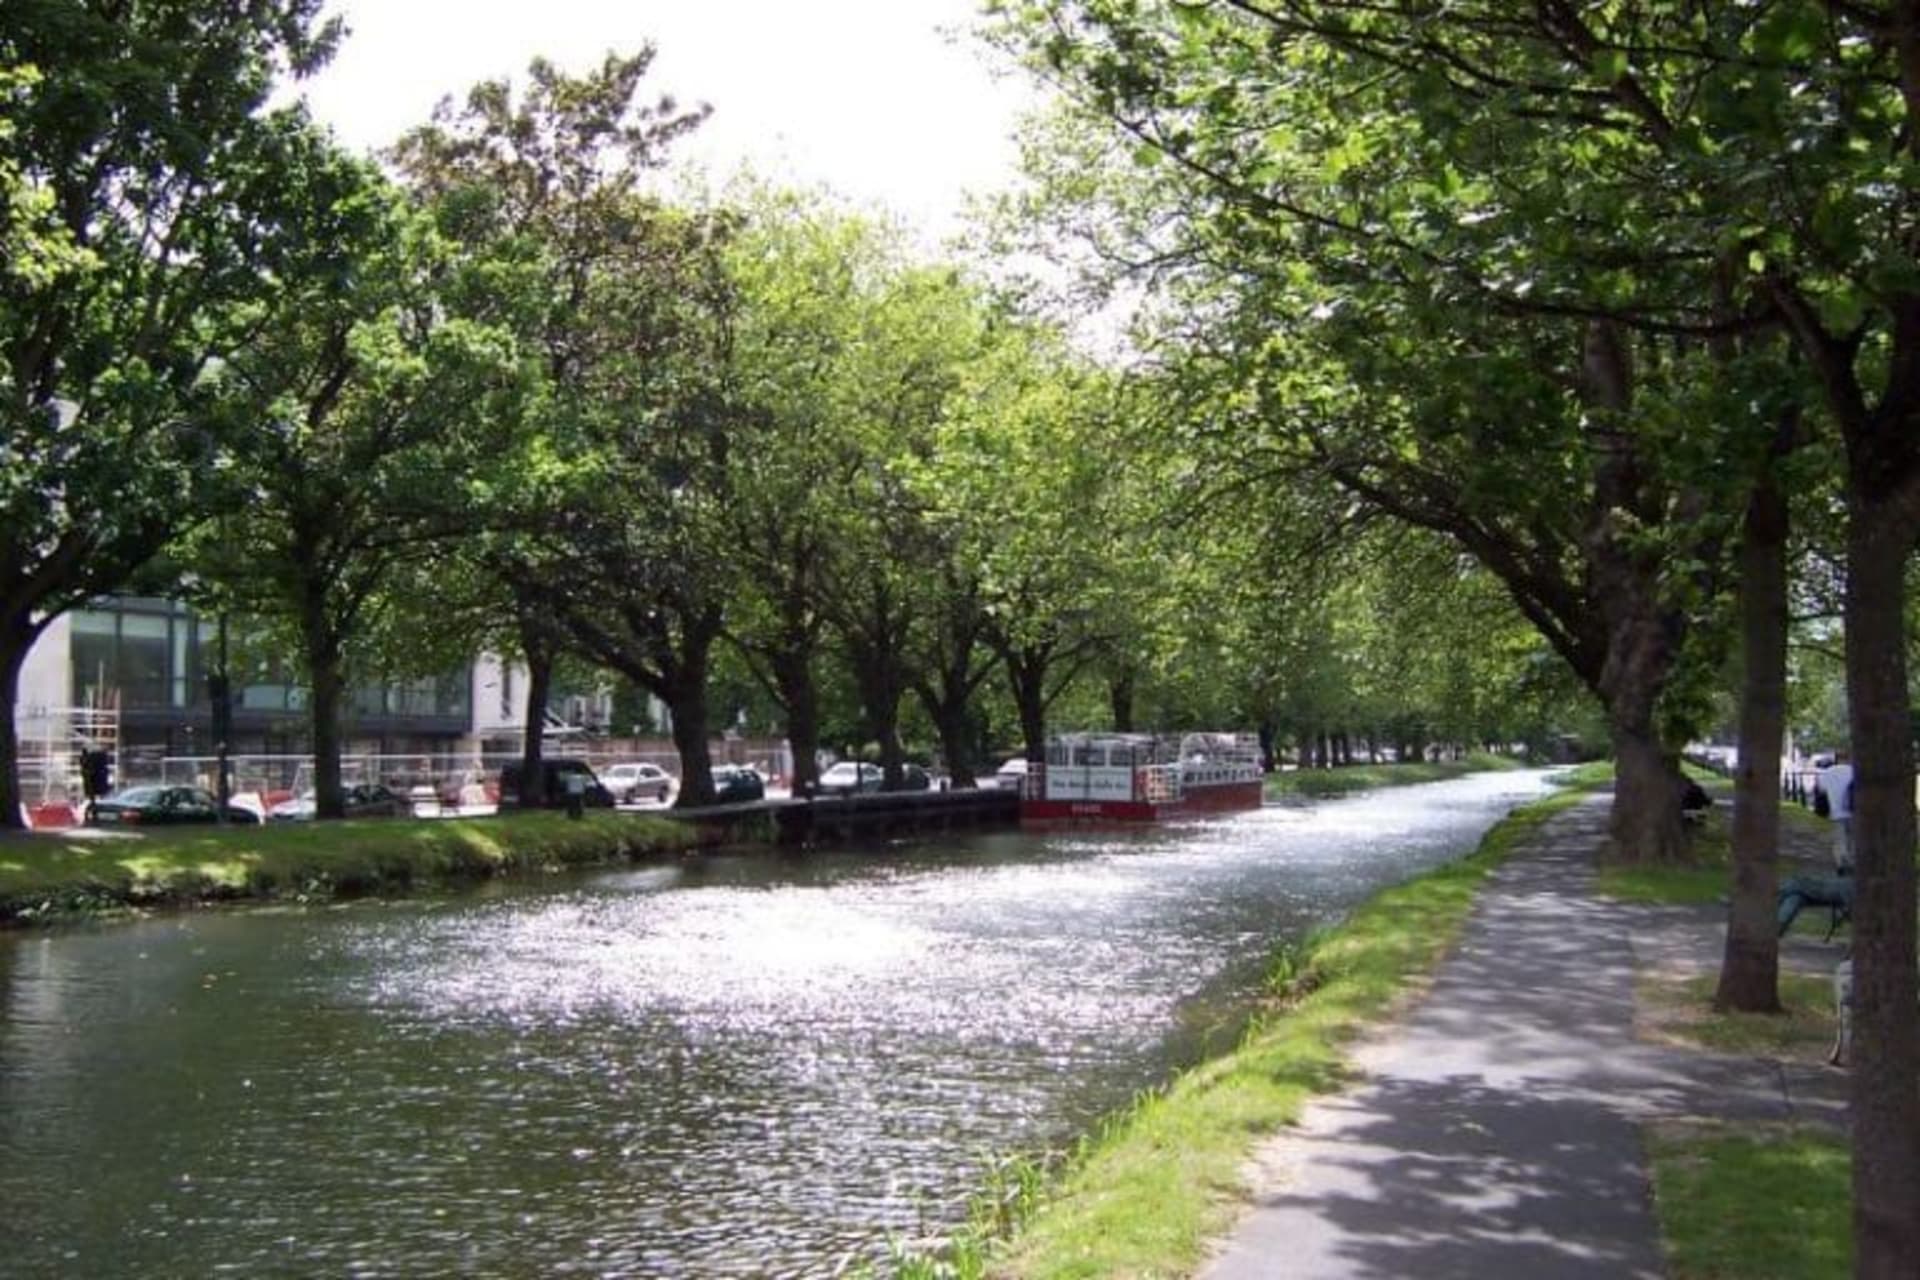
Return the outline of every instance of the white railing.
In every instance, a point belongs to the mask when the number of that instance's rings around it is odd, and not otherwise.
[[[1209,760],[1202,762],[1189,762],[1181,766],[1183,786],[1191,788],[1259,781],[1262,776],[1258,763],[1235,760],[1218,762]]]
[[[1160,764],[1140,767],[1136,772],[1135,786],[1137,799],[1142,802],[1156,805],[1176,803],[1183,797],[1183,782],[1181,766],[1174,764]]]
[[[1046,798],[1048,766],[1041,763],[1029,763],[1027,771],[1022,777],[1020,785],[1020,792],[1022,800],[1040,800]]]
[[[80,754],[88,749],[115,751],[119,739],[119,715],[116,706],[68,707],[22,706],[17,714],[16,725],[19,778],[23,801],[30,806],[79,802],[82,792]]]

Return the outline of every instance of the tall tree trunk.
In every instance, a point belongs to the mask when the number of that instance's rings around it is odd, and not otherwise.
[[[927,710],[934,725],[951,784],[957,788],[970,788],[976,785],[977,777],[973,767],[972,737],[967,704],[928,706]]]
[[[908,602],[902,600],[883,574],[872,574],[862,586],[857,606],[841,619],[839,629],[845,644],[868,735],[879,747],[885,789],[898,789],[904,780],[904,757],[899,738],[900,700],[908,693],[907,652],[914,636]]]
[[[1648,718],[1639,719],[1612,717],[1608,722],[1616,765],[1615,791],[1610,828],[1614,858],[1631,864],[1677,861],[1686,841],[1681,809],[1682,781],[1675,756],[1664,747]]]
[[[883,789],[890,791],[902,789],[904,781],[904,750],[899,733],[897,713],[877,736],[880,748],[880,762],[883,773]]]
[[[954,787],[974,787],[976,780],[974,765],[980,746],[975,698],[982,684],[992,675],[998,664],[988,640],[989,617],[980,605],[977,585],[964,576],[950,573],[946,576],[945,601],[937,624],[925,629],[925,651],[910,682],[935,728],[947,773]]]
[[[1134,707],[1136,679],[1132,668],[1126,668],[1110,677],[1108,684],[1109,702],[1114,731],[1118,733],[1130,733],[1134,731]]]
[[[320,820],[343,818],[345,813],[341,758],[340,712],[345,686],[338,646],[328,638],[310,642],[309,657],[310,694],[309,713],[311,746],[314,766],[315,815]]]
[[[672,735],[680,761],[681,780],[674,807],[695,807],[713,803],[715,795],[710,747],[709,712],[707,698],[708,655],[703,651],[698,654],[683,654],[669,682],[661,691],[672,717]]]
[[[973,695],[978,686],[978,678],[962,664],[914,681],[914,689],[934,727],[947,772],[953,787],[972,788],[977,780],[974,768],[976,734],[972,717]],[[986,668],[980,674],[987,674],[992,669]]]
[[[523,718],[521,758],[521,803],[523,807],[542,807],[548,802],[545,793],[544,744],[548,704],[550,699],[554,661],[554,650],[550,640],[536,623],[523,618],[520,630],[522,651],[528,673],[527,702]]]
[[[811,652],[789,651],[771,662],[779,699],[786,713],[788,742],[793,758],[790,782],[793,795],[808,793],[818,780],[819,725],[818,692],[813,673]]]
[[[22,830],[26,826],[19,772],[20,759],[16,713],[20,673],[38,630],[23,618],[16,618],[0,629],[0,830]]]
[[[1739,716],[1738,759],[1732,828],[1733,885],[1724,955],[1715,1001],[1720,1008],[1757,1012],[1779,1012],[1776,904],[1780,790],[1780,746],[1784,733],[1788,623],[1787,565],[1788,503],[1770,463],[1755,484],[1743,525],[1741,547],[1740,610],[1744,673]]]
[[[889,652],[885,643],[862,635],[849,637],[849,653],[868,733],[879,748],[885,789],[898,789],[903,779],[903,753],[899,737],[899,706],[907,685],[897,652]]]
[[[1044,763],[1046,743],[1046,704],[1045,687],[1047,662],[1029,650],[1012,650],[1005,655],[1010,687],[1019,716],[1026,759],[1034,763]]]
[[[1853,1219],[1857,1277],[1909,1276],[1920,1253],[1920,1089],[1920,1018],[1916,1018],[1916,908],[1914,766],[1904,624],[1905,582],[1914,532],[1906,515],[1891,503],[1876,501],[1878,477],[1862,477],[1872,463],[1855,459],[1850,483],[1845,638],[1850,731],[1855,771],[1853,826],[1856,897],[1853,951],[1855,1048],[1851,1096]]]
[[[1667,748],[1656,727],[1656,704],[1672,673],[1677,643],[1668,614],[1653,603],[1649,584],[1619,561],[1609,570],[1627,581],[1615,581],[1606,663],[1596,686],[1605,706],[1616,764],[1615,796],[1611,814],[1613,857],[1626,863],[1671,865],[1685,858],[1686,838],[1681,806],[1684,782],[1675,753]]]
[[[1586,328],[1582,356],[1587,445],[1593,460],[1593,499],[1582,540],[1592,598],[1605,631],[1604,655],[1596,669],[1580,671],[1605,708],[1616,759],[1615,799],[1611,819],[1615,856],[1627,862],[1672,863],[1684,856],[1685,836],[1680,806],[1683,785],[1676,757],[1664,750],[1656,727],[1655,708],[1672,671],[1685,625],[1685,614],[1662,600],[1662,556],[1645,546],[1639,534],[1654,508],[1646,466],[1637,449],[1634,428],[1634,338],[1615,320],[1594,320]]]

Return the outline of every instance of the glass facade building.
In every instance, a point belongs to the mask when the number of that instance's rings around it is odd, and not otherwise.
[[[71,697],[77,705],[119,705],[123,744],[185,754],[211,749],[212,709],[207,677],[217,660],[216,623],[173,601],[123,596],[101,601],[70,616]],[[364,684],[352,687],[341,708],[343,733],[373,749],[400,751],[431,750],[471,731],[472,674],[461,672]],[[290,665],[255,658],[233,662],[234,751],[298,751],[306,749],[307,690],[293,675]],[[245,625],[235,620],[229,631],[234,637],[246,634]]]
[[[186,610],[163,601],[128,600],[124,607],[76,611],[70,618],[73,701],[87,706],[117,696],[122,710],[184,710],[205,699],[204,673],[196,658],[195,620]]]

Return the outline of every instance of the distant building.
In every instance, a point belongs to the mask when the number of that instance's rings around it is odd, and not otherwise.
[[[215,754],[208,674],[217,668],[215,622],[172,600],[115,596],[59,617],[48,625],[25,660],[15,712],[21,738],[24,785],[53,784],[72,772],[64,762],[78,739],[111,735],[120,778],[157,776],[162,760],[209,758]],[[525,719],[528,682],[525,667],[483,654],[457,672],[352,688],[342,706],[343,756],[418,757],[433,766],[517,747]],[[305,690],[285,668],[234,662],[231,756],[294,757],[310,753]],[[605,724],[605,698],[562,699],[561,711],[576,710]]]

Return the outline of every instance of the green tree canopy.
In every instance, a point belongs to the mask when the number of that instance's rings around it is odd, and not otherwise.
[[[208,373],[251,339],[242,306],[273,291],[316,229],[304,222],[303,125],[296,112],[265,112],[267,97],[278,75],[306,73],[329,56],[339,25],[319,20],[320,0],[269,0],[241,7],[208,1],[128,6],[88,0],[19,0],[0,19],[0,231],[8,250],[0,274],[0,725],[0,826],[20,823],[14,716],[19,666],[45,622],[93,595],[113,590],[205,509],[205,495],[234,436],[249,429]]]

